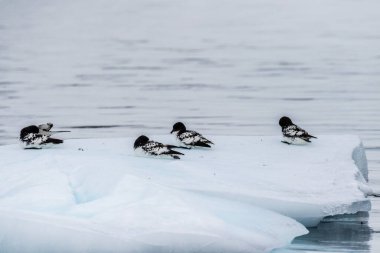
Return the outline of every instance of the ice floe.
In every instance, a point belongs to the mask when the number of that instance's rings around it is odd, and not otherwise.
[[[305,226],[315,226],[325,216],[370,210],[370,202],[366,197],[371,191],[367,184],[368,174],[365,154],[359,138],[352,136],[321,136],[308,146],[291,146],[281,143],[279,137],[239,136],[211,136],[216,145],[211,150],[200,149],[182,150],[186,155],[179,160],[147,158],[135,156],[133,149],[134,138],[110,139],[79,139],[66,141],[62,146],[41,150],[23,150],[17,145],[0,146],[0,246],[3,252],[223,252],[267,252],[274,248],[285,246],[295,237],[307,233]],[[174,143],[174,136],[154,136],[155,140],[165,143]]]

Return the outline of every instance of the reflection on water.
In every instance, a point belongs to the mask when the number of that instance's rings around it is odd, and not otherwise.
[[[368,225],[368,212],[359,212],[361,213],[350,215],[342,215],[331,217],[327,217],[315,228],[309,228],[310,233],[306,235],[296,238],[291,246],[286,249],[274,250],[273,253],[279,253],[286,252],[288,253],[302,251],[308,252],[312,251],[333,252],[370,252],[370,247],[369,242],[372,237],[372,230]]]
[[[71,130],[70,134],[64,134],[63,138],[91,138],[129,136],[144,134],[168,134],[173,123],[180,120],[206,134],[241,135],[279,135],[278,118],[287,115],[314,134],[357,134],[363,139],[369,161],[370,181],[375,185],[380,185],[380,55],[379,16],[380,0],[351,1],[271,0],[242,0],[230,1],[208,0],[181,1],[173,0],[110,1],[104,0],[40,0],[36,1],[14,0],[0,0],[0,144],[15,143],[20,128],[26,125],[44,122],[53,122],[58,130]],[[331,251],[346,249],[361,252],[380,250],[376,241],[377,235],[370,232],[380,230],[379,205],[375,204],[369,219],[369,225],[339,221],[322,224],[308,235],[298,238],[290,250]]]

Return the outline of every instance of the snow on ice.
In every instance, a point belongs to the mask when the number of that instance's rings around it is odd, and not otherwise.
[[[354,136],[321,136],[308,146],[291,146],[280,143],[280,137],[214,136],[215,147],[209,150],[203,149],[182,150],[186,155],[180,160],[149,158],[135,156],[133,149],[134,138],[114,139],[67,140],[63,145],[43,150],[23,150],[17,145],[0,146],[1,159],[0,164],[0,245],[2,252],[195,252],[265,252],[289,244],[293,238],[307,233],[306,226],[316,226],[324,216],[370,210],[370,203],[366,196],[372,192],[367,185],[368,174],[364,150],[359,139]],[[174,136],[156,136],[152,139],[166,143],[174,143]]]

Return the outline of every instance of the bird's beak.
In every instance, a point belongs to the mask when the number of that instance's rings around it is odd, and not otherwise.
[[[173,130],[169,133],[172,134],[174,130]]]

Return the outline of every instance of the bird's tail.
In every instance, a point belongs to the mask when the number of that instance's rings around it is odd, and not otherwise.
[[[44,142],[46,143],[59,144],[63,143],[63,140],[58,139],[54,138],[49,138]]]
[[[172,150],[171,149],[164,154],[168,155],[172,155],[170,156],[175,155],[184,155],[184,154],[174,150]]]
[[[207,144],[211,144],[215,145],[213,142],[203,137],[202,137],[201,141]]]
[[[309,134],[308,136],[309,138],[313,138],[317,139],[318,138]]]
[[[204,147],[211,148],[211,146],[209,144],[199,141],[195,143],[194,144],[194,145],[200,147]]]

